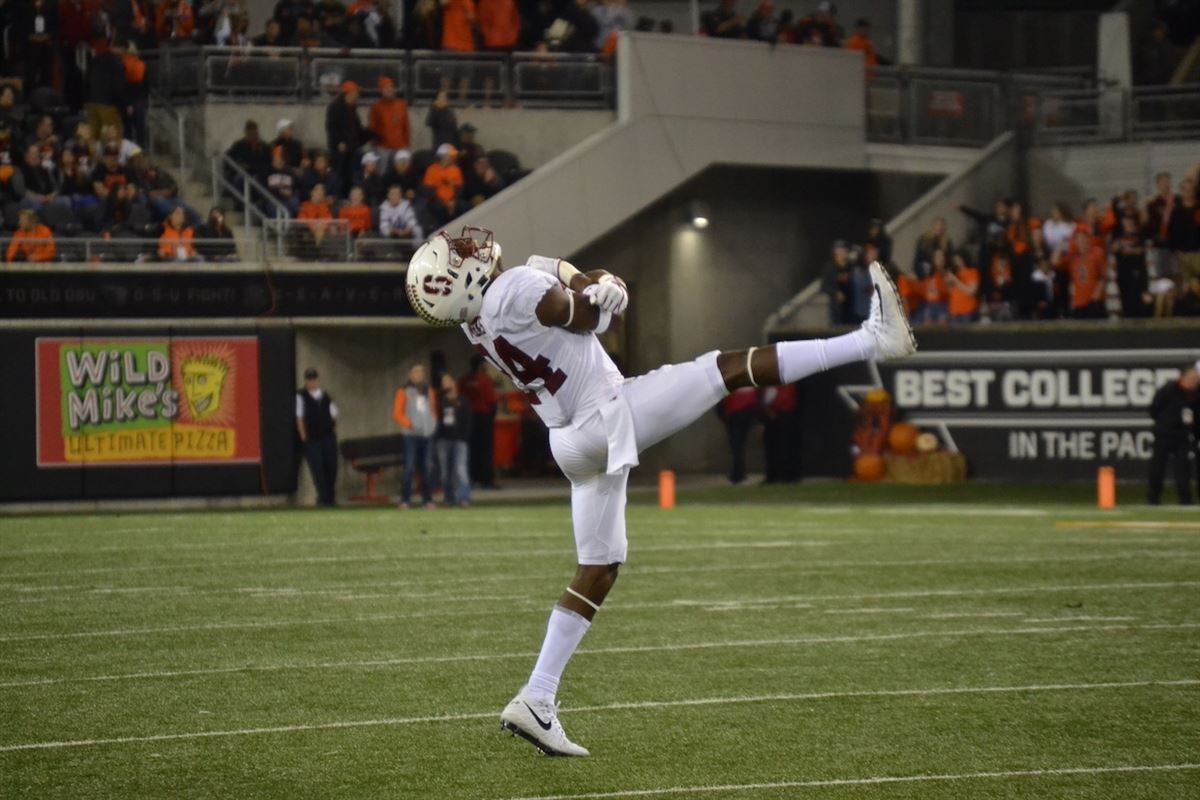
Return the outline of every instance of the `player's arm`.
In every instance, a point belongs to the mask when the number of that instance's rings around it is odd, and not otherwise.
[[[612,314],[602,310],[593,304],[588,296],[579,291],[561,286],[552,286],[541,299],[536,308],[536,315],[539,322],[548,327],[559,327],[578,333],[596,332],[603,333],[611,323]]]

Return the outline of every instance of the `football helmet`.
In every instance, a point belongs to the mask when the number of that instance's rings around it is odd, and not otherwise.
[[[422,319],[434,326],[447,327],[469,322],[478,316],[483,300],[483,294],[499,261],[500,248],[492,232],[482,228],[464,227],[460,236],[454,237],[445,231],[438,233],[416,251],[409,263],[406,279],[407,296],[414,310]]]

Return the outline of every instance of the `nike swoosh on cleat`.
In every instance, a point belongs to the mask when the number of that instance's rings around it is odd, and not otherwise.
[[[880,318],[882,321],[884,314],[885,310],[883,301],[882,296],[882,291],[879,284],[875,283],[874,286],[875,290],[879,303]]]
[[[539,717],[527,703],[523,703],[540,727],[545,731],[548,731],[552,728],[551,723],[545,722]]]

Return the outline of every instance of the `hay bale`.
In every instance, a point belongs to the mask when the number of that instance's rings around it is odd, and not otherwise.
[[[885,457],[887,469],[887,480],[901,484],[932,485],[959,484],[966,481],[967,473],[966,459],[961,453],[942,450],[934,452],[898,455],[889,453]]]

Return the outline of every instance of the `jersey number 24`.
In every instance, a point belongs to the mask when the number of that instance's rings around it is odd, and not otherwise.
[[[503,337],[497,337],[492,341],[496,354],[503,363],[497,365],[516,381],[523,385],[528,386],[533,382],[540,379],[548,392],[552,395],[556,394],[568,377],[562,370],[553,369],[545,356],[531,357],[523,351],[509,342]]]

